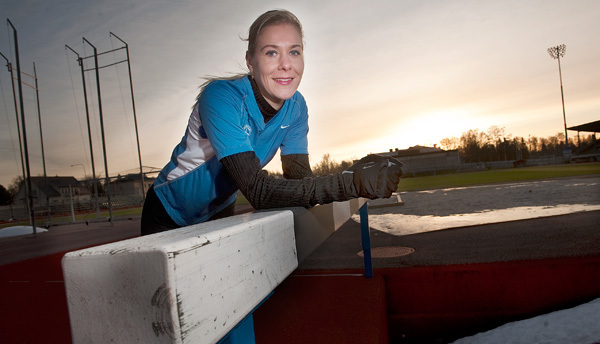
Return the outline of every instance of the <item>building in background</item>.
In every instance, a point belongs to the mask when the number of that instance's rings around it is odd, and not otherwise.
[[[383,156],[387,156],[395,158],[403,163],[402,171],[404,175],[422,175],[453,172],[457,172],[463,168],[458,150],[444,150],[434,145],[434,147],[427,147],[417,145],[404,150],[394,149],[390,149],[389,152],[376,153]]]
[[[600,144],[596,138],[596,134],[600,132],[600,120],[587,123],[580,125],[569,127],[568,130],[577,131],[577,146],[575,151],[575,155],[571,158],[575,162],[589,162],[600,161]],[[585,145],[581,145],[579,137],[581,132],[586,132],[593,133],[592,138],[592,142]]]
[[[111,196],[141,196],[146,194],[149,188],[153,183],[155,178],[144,176],[143,193],[142,190],[142,181],[139,173],[135,174],[128,174],[123,176],[119,175],[111,180],[109,185],[109,189]]]
[[[89,201],[91,197],[89,190],[80,182],[71,176],[65,176],[43,177],[39,176],[37,177],[31,177],[31,193],[33,201],[34,209],[43,209],[47,207],[47,201],[49,201],[50,206],[59,204],[70,203],[72,198],[75,202]],[[21,182],[18,192],[13,200],[13,204],[18,205],[27,205],[27,199],[25,189],[25,183]]]

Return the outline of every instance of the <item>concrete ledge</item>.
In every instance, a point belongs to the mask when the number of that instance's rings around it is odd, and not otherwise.
[[[251,311],[297,267],[292,211],[273,211],[245,214],[170,231],[68,253],[62,261],[71,327],[73,343],[204,343],[217,342]]]
[[[404,204],[401,198],[399,193],[393,193],[391,197],[382,199],[372,199],[367,200],[367,205],[368,203],[369,208],[381,208],[395,206],[400,206]]]

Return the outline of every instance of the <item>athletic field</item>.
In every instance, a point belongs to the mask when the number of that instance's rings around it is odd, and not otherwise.
[[[600,163],[584,163],[580,164],[571,164],[529,167],[471,172],[430,176],[402,178],[399,183],[398,191],[413,191],[460,187],[498,183],[534,180],[558,178],[588,175],[600,174]]]

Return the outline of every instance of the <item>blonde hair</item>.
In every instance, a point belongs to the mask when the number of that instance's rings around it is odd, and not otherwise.
[[[196,102],[199,99],[205,87],[214,81],[221,80],[235,80],[240,79],[247,76],[249,74],[247,73],[237,73],[239,74],[234,74],[230,76],[207,76],[202,78],[205,80],[199,87],[199,92],[196,98]]]
[[[278,9],[280,10],[271,10],[264,13],[257,18],[252,24],[249,29],[248,38],[241,40],[249,42],[248,43],[247,53],[251,56],[254,54],[258,40],[262,30],[270,26],[282,24],[287,24],[291,25],[297,29],[303,41],[304,35],[302,26],[298,18],[292,13],[286,10]],[[228,76],[209,76],[202,78],[206,81],[199,86],[199,93],[195,100],[197,101],[205,87],[212,82],[218,80],[236,80],[244,77],[248,75],[248,72],[244,73],[239,73]]]
[[[262,30],[270,26],[282,24],[289,24],[296,28],[302,39],[304,38],[302,26],[297,17],[292,13],[286,10],[272,10],[264,13],[256,19],[250,27],[248,38],[244,40],[248,42],[248,52],[252,57],[256,49],[256,45]]]

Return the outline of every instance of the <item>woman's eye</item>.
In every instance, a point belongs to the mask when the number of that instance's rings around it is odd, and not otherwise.
[[[301,55],[301,51],[297,50],[292,50],[291,52],[290,50],[290,55],[296,56],[300,56]]]
[[[277,52],[273,50],[270,50],[266,52],[266,55],[272,57],[272,56],[276,56],[277,54]]]

